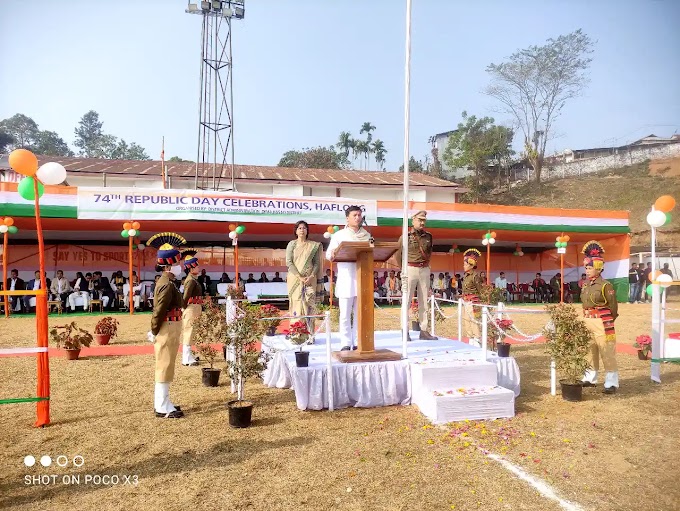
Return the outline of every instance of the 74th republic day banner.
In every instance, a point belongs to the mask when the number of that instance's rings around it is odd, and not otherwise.
[[[377,225],[377,201],[339,198],[271,196],[237,193],[194,190],[153,190],[117,188],[78,187],[78,219],[123,220],[194,220],[293,224],[300,220],[304,220],[311,224],[344,225],[346,208],[352,205],[360,206],[369,225]]]

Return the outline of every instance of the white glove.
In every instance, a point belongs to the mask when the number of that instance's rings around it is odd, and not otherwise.
[[[152,343],[155,343],[156,337],[157,336],[153,335],[151,331],[148,331],[147,336],[148,341]]]

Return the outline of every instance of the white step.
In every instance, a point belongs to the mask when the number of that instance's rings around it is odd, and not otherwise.
[[[474,386],[476,387],[442,388],[441,390],[421,389],[418,395],[413,395],[412,403],[417,405],[422,413],[435,424],[444,424],[468,419],[475,420],[514,417],[514,395],[513,391],[497,386]]]
[[[483,386],[494,386],[498,384],[498,370],[495,363],[479,360],[450,360],[438,362],[416,363],[411,364],[412,386],[414,394],[422,388],[429,388],[433,389]]]

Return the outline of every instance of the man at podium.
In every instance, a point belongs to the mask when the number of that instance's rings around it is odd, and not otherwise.
[[[357,348],[358,310],[356,262],[337,262],[337,281],[335,285],[335,295],[338,299],[339,307],[339,328],[342,345],[341,351],[346,351]],[[340,230],[333,235],[326,253],[326,258],[330,261],[334,261],[336,252],[340,243],[345,241],[362,242],[369,242],[371,236],[369,232],[362,228],[363,222],[363,217],[361,208],[357,206],[350,206],[345,210],[346,220],[346,227]],[[351,324],[351,314],[355,320]]]

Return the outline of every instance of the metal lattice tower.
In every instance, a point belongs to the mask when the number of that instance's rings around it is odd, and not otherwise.
[[[233,104],[232,67],[232,20],[244,19],[244,0],[213,0],[187,4],[186,13],[202,15],[199,115],[197,151],[195,174],[195,189],[235,190],[234,171]],[[229,176],[230,184],[220,186],[221,180]]]

